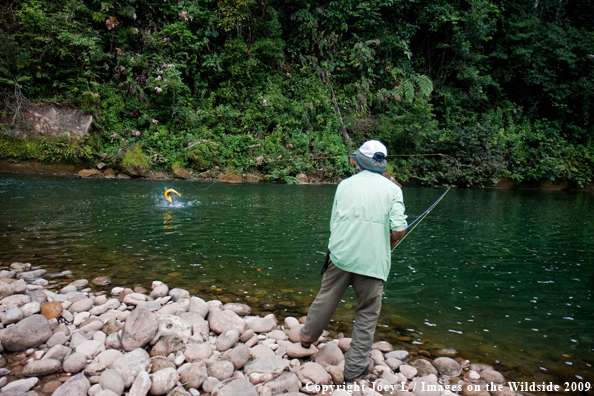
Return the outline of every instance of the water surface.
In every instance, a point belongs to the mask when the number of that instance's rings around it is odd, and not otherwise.
[[[175,181],[92,180],[29,175],[0,174],[0,266],[24,260],[52,271],[72,270],[77,277],[92,278],[99,275],[112,276],[112,285],[142,286],[148,288],[155,278],[207,298],[250,303],[256,313],[273,312],[281,316],[304,314],[319,288],[321,267],[329,234],[328,223],[335,186],[249,185],[236,185]],[[492,363],[513,374],[546,379],[550,373],[574,380],[591,375],[594,356],[594,305],[591,298],[594,284],[594,195],[585,193],[453,189],[393,254],[392,275],[387,283],[378,336],[408,348],[434,351],[440,348],[455,348],[467,357]],[[404,188],[404,198],[411,221],[441,195],[443,189]],[[349,290],[330,327],[333,332],[350,332],[356,300]],[[183,195],[172,204],[164,200],[163,191],[172,187]]]

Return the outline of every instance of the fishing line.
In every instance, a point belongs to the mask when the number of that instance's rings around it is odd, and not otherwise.
[[[433,156],[439,156],[450,159],[456,162],[457,170],[456,175],[443,194],[426,210],[412,222],[407,226],[406,233],[392,249],[392,253],[402,242],[425,218],[445,196],[453,186],[459,175],[460,171],[460,162],[454,157],[446,154],[438,153],[432,154],[418,154],[388,155],[388,157],[410,157]],[[313,158],[314,160],[329,159],[349,157],[346,155],[339,155],[341,156],[319,157]],[[207,190],[219,181],[215,179],[210,185],[203,189],[203,191]],[[269,162],[292,160],[287,158],[288,159],[276,159]]]
[[[204,191],[209,189],[213,185],[219,181],[217,180],[216,180],[209,185],[209,186],[203,189],[202,190]]]

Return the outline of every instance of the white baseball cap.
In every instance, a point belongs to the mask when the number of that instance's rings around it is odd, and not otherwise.
[[[358,152],[359,152],[372,159],[376,153],[382,153],[384,157],[387,157],[387,149],[384,144],[377,140],[368,140],[359,148]]]
[[[369,140],[362,145],[357,152],[354,153],[356,161],[359,165],[363,169],[378,173],[382,173],[386,171],[387,165],[387,150],[384,144],[377,140]]]

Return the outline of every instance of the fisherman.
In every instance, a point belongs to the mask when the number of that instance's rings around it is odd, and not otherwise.
[[[301,346],[306,349],[316,342],[329,322],[347,287],[352,286],[358,298],[351,346],[346,355],[344,377],[347,384],[360,380],[374,369],[374,360],[369,356],[380,311],[384,284],[390,271],[391,261],[391,249],[404,236],[407,225],[402,193],[400,187],[381,175],[387,170],[387,148],[378,140],[371,140],[364,143],[354,155],[361,172],[343,181],[338,185],[333,204],[330,223],[331,234],[328,246],[329,251],[324,267],[321,288],[308,313],[306,323],[300,332]]]

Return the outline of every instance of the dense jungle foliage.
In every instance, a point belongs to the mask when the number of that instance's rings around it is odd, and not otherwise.
[[[210,169],[263,174],[270,179],[292,180],[295,174],[316,172],[331,180],[350,175],[348,136],[354,148],[367,139],[382,139],[392,155],[447,154],[460,159],[460,185],[481,185],[508,176],[516,182],[565,179],[581,185],[594,181],[593,137],[594,93],[594,8],[589,0],[490,1],[486,0],[341,0],[282,0],[11,0],[0,5],[0,88],[6,100],[1,116],[0,158],[37,158],[47,161],[101,160],[115,166],[124,162],[145,163],[157,171],[179,166],[201,171]],[[10,136],[16,109],[23,100],[39,103],[59,102],[78,107],[94,114],[93,136],[77,143],[51,138],[23,141]],[[429,184],[451,181],[457,167],[450,159],[437,156],[390,157],[390,168],[400,180],[419,179]]]

